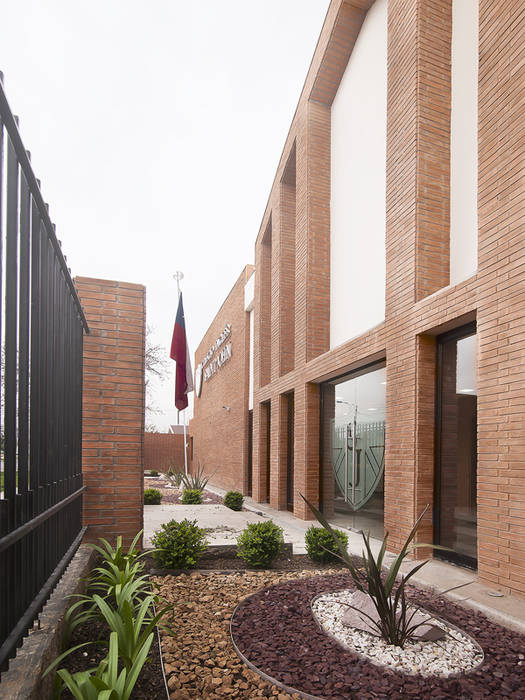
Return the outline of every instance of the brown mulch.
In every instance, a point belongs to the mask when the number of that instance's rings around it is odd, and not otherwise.
[[[171,700],[239,698],[247,700],[261,700],[265,698],[276,698],[280,700],[298,700],[299,696],[289,694],[270,682],[264,680],[241,661],[234,650],[229,633],[230,619],[237,604],[247,596],[269,585],[312,575],[310,571],[298,572],[265,570],[255,571],[191,573],[157,578],[163,596],[173,605],[174,611],[172,618],[167,623],[172,625],[173,636],[162,633],[162,649]]]
[[[216,570],[229,571],[234,570],[238,571],[243,570],[259,570],[248,566],[244,560],[226,547],[222,549],[218,547],[211,550],[206,551],[199,560],[197,567],[200,570]],[[334,563],[321,564],[313,562],[306,554],[293,555],[289,554],[285,554],[272,561],[271,571],[314,571],[321,574],[327,570],[344,570],[344,565],[338,562]]]
[[[411,589],[410,597],[427,610],[461,628],[478,641],[486,657],[480,667],[463,675],[449,678],[410,676],[380,667],[345,649],[319,628],[311,613],[311,599],[320,593],[355,587],[348,573],[285,582],[258,592],[240,605],[232,622],[233,637],[237,646],[249,661],[270,676],[290,687],[326,700],[343,700],[350,697],[359,700],[385,699],[394,700],[430,698],[478,699],[485,698],[511,698],[516,700],[525,698],[524,636],[493,623],[483,615],[417,589]]]

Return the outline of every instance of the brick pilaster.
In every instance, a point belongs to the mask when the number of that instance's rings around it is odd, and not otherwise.
[[[103,536],[113,542],[119,534],[128,543],[143,526],[143,469],[145,306],[145,287],[139,285],[116,281],[79,277],[75,281],[91,331],[84,339],[83,433],[82,468],[87,490],[84,499],[84,524],[88,525],[87,539],[92,542]]]

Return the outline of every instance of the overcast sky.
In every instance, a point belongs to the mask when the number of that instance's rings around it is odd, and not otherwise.
[[[20,116],[20,129],[26,148],[32,152],[33,166],[74,275],[117,279],[147,285],[147,323],[153,328],[152,341],[169,347],[176,308],[176,284],[171,275],[178,269],[186,275],[182,284],[187,330],[192,354],[245,264],[253,262],[254,244],[284,142],[330,0],[68,0],[0,0],[0,68],[5,74],[4,84],[13,112]],[[163,429],[175,420],[172,373],[166,383],[155,387],[155,402],[162,413],[146,419]]]

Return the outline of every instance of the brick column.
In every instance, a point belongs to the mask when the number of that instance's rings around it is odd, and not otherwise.
[[[254,500],[258,502],[268,502],[269,496],[267,485],[268,436],[270,412],[268,404],[260,403],[254,404],[253,413],[253,462],[252,495]]]
[[[98,537],[104,537],[113,543],[119,534],[128,543],[143,526],[143,468],[145,307],[145,290],[143,286],[121,282],[80,277],[75,280],[79,296],[84,308],[91,332],[84,340],[83,412],[83,439],[82,462],[84,482],[87,488],[84,498],[84,524],[89,526],[86,537],[88,541],[96,541]]]
[[[271,466],[270,485],[270,502],[271,506],[279,510],[286,509],[287,464],[288,402],[286,395],[277,395],[272,398],[271,405],[271,414],[274,418],[272,423],[271,440],[271,451],[270,462]]]
[[[295,394],[294,448],[296,465],[304,465],[304,468],[295,469],[294,476],[294,515],[305,520],[315,519],[313,515],[301,497],[300,493],[316,506],[319,506],[319,445],[320,423],[320,385],[309,383],[296,388]]]

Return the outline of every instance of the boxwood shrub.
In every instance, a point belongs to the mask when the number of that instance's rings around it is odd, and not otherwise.
[[[157,505],[161,503],[162,495],[158,489],[150,488],[144,490],[144,505]]]
[[[181,500],[182,504],[188,505],[193,504],[202,504],[202,491],[198,489],[184,489],[182,493]]]
[[[240,535],[237,541],[237,555],[242,558],[250,565],[254,567],[265,567],[270,566],[272,561],[281,553],[284,545],[283,529],[270,520],[262,522],[249,524]]]
[[[315,562],[322,563],[333,562],[338,561],[338,557],[339,551],[333,535],[325,528],[316,527],[313,525],[305,532],[305,544],[307,553],[310,559]],[[348,536],[341,530],[334,529],[333,531],[337,536],[346,549],[348,542]]]
[[[157,550],[153,555],[160,568],[175,569],[188,569],[194,567],[200,557],[207,548],[206,531],[198,527],[196,520],[185,519],[181,521],[173,520],[162,525],[160,530],[156,531],[152,538],[152,544]]]
[[[235,511],[241,511],[243,503],[243,496],[240,492],[234,491],[228,491],[225,495],[223,499],[223,504],[229,508]]]

